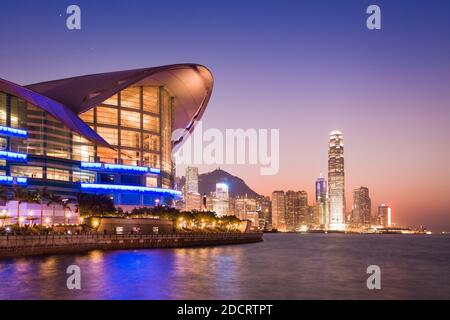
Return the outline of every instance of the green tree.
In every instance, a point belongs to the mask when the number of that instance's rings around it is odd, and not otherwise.
[[[13,200],[14,200],[18,201],[17,210],[17,224],[20,224],[20,205],[23,203],[28,201],[29,199],[29,194],[27,190],[25,188],[21,187],[15,187],[13,190]]]
[[[117,215],[117,210],[115,206],[114,207],[114,202],[109,196],[100,194],[90,194],[78,193],[77,198],[78,207],[78,211],[81,216],[90,216],[113,215]]]
[[[43,217],[44,205],[48,200],[50,194],[49,193],[47,187],[44,187],[44,188],[36,190],[31,192],[30,199],[32,203],[36,203],[40,205],[40,225],[43,225]]]

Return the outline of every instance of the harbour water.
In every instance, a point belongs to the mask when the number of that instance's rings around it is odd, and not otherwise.
[[[432,235],[359,235],[329,234],[265,234],[263,243],[197,248],[130,250],[132,251],[93,251],[83,254],[30,257],[0,260],[0,299],[450,299],[450,236]],[[378,265],[381,270],[381,290],[368,290],[366,284],[368,276],[366,270],[369,265]],[[78,265],[81,270],[81,290],[68,290],[66,268],[71,265]]]

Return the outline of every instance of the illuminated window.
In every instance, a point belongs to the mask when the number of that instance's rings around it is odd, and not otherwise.
[[[18,177],[24,177],[42,179],[43,177],[43,171],[42,167],[24,166],[11,166],[11,176]]]
[[[91,145],[74,145],[73,148],[73,160],[88,162],[90,162],[94,161],[94,147]]]
[[[111,145],[118,145],[118,129],[112,128],[98,127],[97,129],[97,133],[102,137]]]
[[[129,150],[123,150],[122,148],[121,153],[121,159],[123,164],[126,165],[135,165],[133,166],[139,165],[141,164],[140,157],[141,159],[141,154],[139,151]]]
[[[146,133],[144,133],[143,136],[143,149],[145,150],[154,151],[158,151],[160,150],[159,143],[160,139],[159,136]]]
[[[141,90],[140,87],[134,87],[132,88],[128,88],[122,91],[121,94],[121,106],[129,108],[140,109],[141,104],[140,93]]]
[[[158,114],[159,114],[159,102],[158,104],[159,88],[157,87],[143,87],[143,107],[144,111],[151,112]]]
[[[109,105],[118,106],[118,96],[117,94],[113,96],[103,102],[105,104]]]
[[[163,102],[161,118],[162,123],[161,142],[162,157],[161,162],[161,170],[170,174],[172,174],[172,143],[171,139],[172,131],[172,100],[170,96],[166,90],[162,90],[162,102]]]
[[[140,148],[140,132],[131,131],[127,130],[122,130],[121,133],[121,146],[123,147]]]
[[[26,121],[27,103],[24,101],[20,99],[15,97],[11,97],[10,106],[11,104],[10,119],[10,126],[16,128],[24,128],[26,125]]]
[[[73,182],[94,183],[92,182],[95,182],[95,174],[93,173],[78,171],[74,171],[72,176],[73,178]]]
[[[97,107],[97,123],[99,124],[118,125],[118,110],[113,108],[100,106],[101,107]]]
[[[6,102],[6,94],[2,93],[0,93],[0,125],[1,125],[5,126],[7,123]]]
[[[94,121],[94,110],[93,108],[81,114],[80,117],[84,122],[93,123]]]
[[[110,148],[101,147],[97,147],[97,152],[98,162],[113,163],[113,164],[118,162],[118,153],[117,151]]]
[[[158,181],[156,177],[146,177],[146,186],[149,187],[157,187],[158,185]]]
[[[141,127],[141,113],[123,110],[121,112],[121,127],[126,127],[140,129]]]
[[[159,133],[160,129],[160,122],[158,117],[153,116],[145,114],[143,116],[143,130],[152,131],[158,133]]]
[[[146,166],[155,168],[159,168],[160,166],[159,156],[158,154],[148,153],[144,153],[143,158],[143,165]]]
[[[6,150],[7,148],[7,139],[3,137],[0,137],[0,150]]]
[[[66,181],[70,181],[70,172],[67,170],[60,169],[54,168],[47,168],[47,179],[51,180]]]

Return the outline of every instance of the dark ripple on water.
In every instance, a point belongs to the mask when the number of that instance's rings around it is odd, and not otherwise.
[[[94,251],[84,254],[23,258],[0,261],[0,299],[450,299],[450,236],[367,235],[317,234],[265,234],[263,243],[202,248],[138,250],[130,251]],[[382,269],[382,290],[368,290],[366,286],[366,268],[370,265],[378,265]],[[82,274],[82,289],[73,291],[67,289],[66,282],[68,276],[65,272],[67,267],[74,264],[80,266]]]

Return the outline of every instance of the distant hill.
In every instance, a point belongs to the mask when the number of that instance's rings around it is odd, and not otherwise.
[[[240,178],[220,169],[217,169],[213,171],[199,175],[199,194],[208,194],[211,192],[215,192],[216,187],[216,183],[226,183],[229,187],[229,193],[231,197],[243,196],[247,195],[247,197],[254,198],[260,197],[261,196],[254,191]],[[183,177],[180,182],[182,187],[185,182],[185,178]]]

